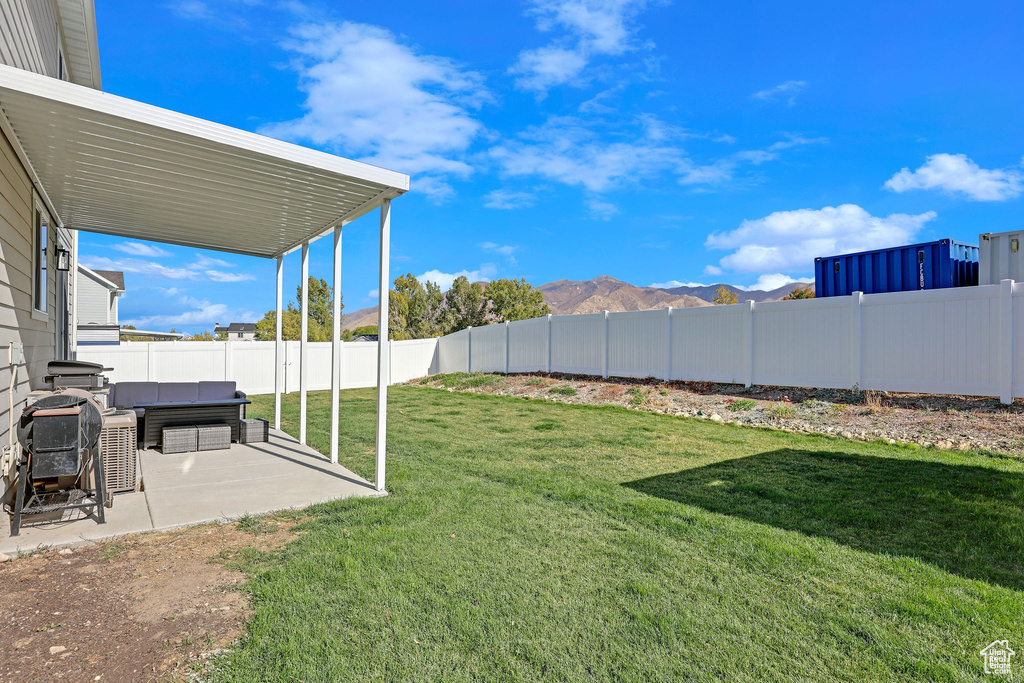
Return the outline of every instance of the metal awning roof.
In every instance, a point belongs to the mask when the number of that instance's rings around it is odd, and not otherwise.
[[[276,257],[360,216],[409,189],[409,176],[10,67],[0,65],[0,107],[25,154],[46,201],[63,225],[75,229],[265,257]]]

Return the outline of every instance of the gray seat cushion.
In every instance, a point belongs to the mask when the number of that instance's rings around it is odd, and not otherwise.
[[[236,398],[236,383],[233,381],[200,381],[198,384],[198,400],[211,400],[232,399]]]
[[[199,384],[196,382],[165,382],[159,384],[158,401],[194,401],[199,399]]]
[[[159,384],[155,382],[120,382],[115,385],[110,399],[115,407],[125,409],[134,409],[135,403],[149,403],[159,401]]]

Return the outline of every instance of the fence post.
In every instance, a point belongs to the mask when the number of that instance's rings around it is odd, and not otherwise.
[[[234,359],[233,357],[234,353],[233,342],[229,341],[225,341],[224,372],[224,381],[230,381],[233,379],[234,369]]]
[[[509,322],[505,320],[505,369],[504,373],[508,376],[510,369],[510,331]]]
[[[472,326],[467,327],[467,372],[472,373]]]
[[[1003,279],[1000,284],[999,325],[999,378],[1000,401],[1004,404],[1013,404],[1013,359],[1013,327],[1013,291],[1014,281],[1010,279]]]
[[[745,302],[745,328],[747,344],[745,363],[745,372],[744,385],[748,388],[753,385],[754,365],[754,334],[753,315],[755,308],[755,303],[752,299]]]
[[[673,308],[669,305],[666,309],[666,322],[667,326],[666,337],[667,350],[666,357],[665,380],[667,382],[671,381],[672,369],[672,314]]]
[[[552,315],[548,313],[546,317],[547,321],[547,350],[546,373],[550,375],[552,367]]]
[[[609,310],[603,310],[603,354],[602,377],[607,379],[609,375],[609,341],[610,337],[609,324]]]
[[[155,342],[146,342],[147,346],[147,381],[152,382],[156,381],[155,372],[156,365],[155,360],[155,351],[154,346]]]
[[[850,330],[851,340],[851,355],[850,374],[851,388],[855,390],[861,389],[862,379],[862,302],[863,292],[856,291],[851,294],[851,326]]]

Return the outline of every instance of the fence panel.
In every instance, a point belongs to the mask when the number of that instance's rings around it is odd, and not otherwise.
[[[862,388],[879,390],[976,395],[999,395],[1000,368],[998,363],[1000,347],[1000,285],[863,296],[863,335]]]
[[[548,356],[548,322],[545,317],[509,323],[509,372],[542,372],[547,370]]]
[[[407,340],[391,342],[391,383],[395,384],[427,376],[433,374],[437,374],[437,358],[438,338],[418,340]]]
[[[745,318],[748,312],[742,304],[710,307],[692,308],[674,310],[672,317],[672,379],[687,381],[707,381],[727,383],[744,383],[745,356],[748,346]]]
[[[608,372],[609,376],[641,378],[651,377],[665,378],[669,360],[668,335],[669,315],[664,309],[638,312],[610,313],[608,317]]]
[[[439,373],[464,372],[469,372],[469,353],[468,348],[469,334],[466,329],[461,331],[441,337],[438,342]]]
[[[854,351],[853,308],[852,297],[831,297],[797,302],[784,301],[759,303],[754,308],[752,318],[753,350],[753,383],[762,385],[807,386],[826,388],[849,388],[858,381],[851,376],[851,355]]]
[[[471,371],[476,372],[504,372],[506,363],[506,326],[502,324],[497,324],[474,328],[470,331],[471,362]]]
[[[602,374],[604,360],[603,356],[604,314],[585,314],[583,315],[557,316],[551,318],[551,371],[576,374]]]

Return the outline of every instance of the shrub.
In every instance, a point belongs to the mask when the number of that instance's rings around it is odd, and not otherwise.
[[[727,403],[727,409],[734,411],[748,411],[756,407],[757,403],[751,399],[741,399]]]
[[[631,387],[626,393],[629,397],[628,404],[635,406],[640,406],[645,404],[648,397],[647,392],[637,387]]]
[[[577,388],[567,385],[562,386],[554,387],[550,389],[550,393],[559,395],[568,396],[573,396],[577,395]]]
[[[772,405],[766,408],[770,415],[783,419],[787,419],[793,417],[796,413],[795,408],[789,403],[781,400],[780,402]]]
[[[548,382],[545,378],[537,377],[533,377],[528,380],[525,383],[526,386],[547,386]]]

